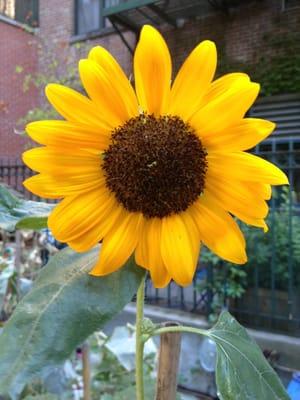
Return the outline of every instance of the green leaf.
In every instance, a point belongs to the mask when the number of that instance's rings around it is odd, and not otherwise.
[[[8,393],[15,399],[26,384],[30,383],[33,377],[41,377],[51,367],[58,366],[71,355],[72,351],[91,334],[102,327],[128,303],[136,292],[144,273],[143,269],[137,268],[133,260],[129,260],[125,266],[118,271],[105,277],[92,277],[88,273],[98,258],[99,247],[88,252],[79,254],[69,249],[65,249],[57,253],[42,270],[31,292],[24,297],[5,326],[0,337],[0,393]]]
[[[5,209],[11,209],[15,207],[20,203],[20,199],[13,194],[11,192],[5,185],[1,184],[0,187],[0,210]]]
[[[10,232],[14,231],[16,229],[29,229],[38,230],[47,227],[47,219],[55,204],[49,204],[49,203],[26,200],[20,197],[15,196],[6,186],[0,184],[0,228]]]
[[[288,400],[289,398],[280,380],[265,358],[257,344],[249,337],[245,329],[227,312],[223,312],[220,317],[216,325],[208,332],[208,336],[215,341],[217,348],[216,381],[218,389],[220,400],[252,399],[263,400]]]
[[[15,70],[15,72],[19,74],[23,72],[24,69],[23,66],[19,65],[16,65]]]
[[[47,223],[48,217],[44,216],[46,217],[39,216],[41,217],[27,217],[22,219],[16,224],[16,228],[19,229],[27,229],[38,230],[42,229],[47,228]]]
[[[48,393],[44,393],[46,394],[29,395],[24,398],[24,400],[58,400],[58,397],[56,395]]]

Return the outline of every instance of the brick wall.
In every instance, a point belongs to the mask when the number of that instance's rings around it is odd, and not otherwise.
[[[14,133],[18,120],[26,114],[26,112],[37,104],[37,91],[32,87],[28,92],[24,93],[22,87],[25,74],[33,73],[36,69],[37,63],[36,41],[34,36],[19,27],[0,20],[0,119],[0,158],[19,158],[27,143],[29,140]],[[16,73],[16,66],[21,66],[23,69],[22,73]]]
[[[226,59],[236,62],[254,64],[263,56],[269,57],[277,50],[270,45],[270,39],[272,39],[298,32],[300,37],[300,6],[282,11],[282,2],[278,0],[265,0],[260,2],[250,2],[234,9],[227,15],[220,12],[205,18],[200,18],[186,22],[183,28],[177,29],[165,27],[164,32],[165,37],[171,49],[175,68],[176,70],[193,47],[202,40],[206,39],[210,39],[216,42],[219,56],[219,61],[226,56]]]
[[[15,75],[15,65],[22,65],[25,72],[31,72],[35,70],[45,71],[51,60],[47,58],[48,48],[57,55],[60,67],[63,71],[70,62],[76,64],[78,59],[86,56],[89,47],[99,44],[109,49],[118,60],[129,76],[132,70],[132,57],[118,35],[111,33],[88,40],[82,47],[78,46],[72,39],[74,27],[74,0],[40,0],[40,27],[38,33],[35,37],[40,40],[41,50],[38,56],[34,45],[34,36],[27,33],[20,29],[0,22],[0,47],[1,51],[0,74],[0,107],[1,129],[0,134],[1,146],[0,155],[18,155],[27,141],[13,134],[13,130],[19,117],[23,116],[30,108],[38,104],[38,94],[33,90],[24,94],[21,88],[24,74]],[[186,22],[182,28],[173,28],[165,24],[160,27],[170,47],[175,71],[195,45],[203,39],[211,39],[215,41],[218,47],[219,57],[243,63],[255,63],[262,55],[267,56],[276,50],[270,47],[266,38],[275,37],[279,35],[287,35],[292,32],[300,32],[300,7],[291,8],[281,12],[282,0],[265,0],[257,2],[244,2],[242,6],[232,10],[228,16],[218,11],[206,17],[199,16]],[[136,39],[134,34],[130,32],[123,32],[131,45],[135,46]]]
[[[62,64],[68,63],[70,59],[77,60],[80,58],[86,57],[88,48],[99,44],[109,49],[112,53],[119,61],[128,74],[131,72],[131,56],[127,49],[122,42],[119,36],[115,34],[107,34],[101,37],[81,42],[81,46],[69,45],[74,32],[74,0],[51,0],[51,3],[47,0],[40,0],[40,23],[39,36],[46,51],[41,54],[40,62],[42,69],[48,54],[56,52],[59,59],[63,61]],[[125,32],[125,36],[130,42],[133,48],[136,42],[135,35],[130,32]]]
[[[176,70],[193,47],[203,39],[210,39],[216,42],[220,57],[226,56],[229,60],[245,63],[255,63],[262,54],[267,55],[273,52],[266,40],[266,36],[281,34],[285,35],[296,31],[300,32],[300,6],[282,11],[282,0],[265,0],[258,2],[244,2],[241,7],[233,8],[227,16],[220,11],[205,17],[200,16],[186,22],[182,28],[173,28],[164,24],[160,28],[163,32],[172,52],[174,68]],[[74,17],[73,0],[54,0],[50,2],[46,0],[40,0],[40,36],[55,44],[56,48],[60,51],[63,47],[70,53],[69,41],[73,34],[74,24]],[[131,73],[132,67],[131,56],[127,49],[116,34],[110,34],[87,41],[91,45],[100,44],[109,49],[117,58],[127,73]],[[128,31],[125,35],[133,48],[135,44],[135,36]],[[86,54],[76,52],[73,45],[74,59]]]

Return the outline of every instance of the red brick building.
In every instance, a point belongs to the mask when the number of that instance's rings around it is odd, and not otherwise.
[[[129,76],[132,71],[132,52],[135,46],[141,26],[145,23],[151,23],[162,31],[170,48],[175,72],[193,47],[205,38],[216,41],[219,54],[219,73],[232,70],[249,72],[252,78],[262,83],[264,97],[250,110],[250,115],[269,119],[277,122],[277,128],[273,136],[253,150],[258,154],[273,161],[287,172],[290,180],[290,188],[286,237],[288,256],[282,261],[280,249],[277,245],[277,233],[275,222],[271,222],[270,247],[272,251],[270,259],[260,266],[255,260],[255,288],[247,298],[247,304],[237,307],[239,319],[251,325],[259,325],[262,321],[268,328],[281,329],[284,323],[286,330],[299,333],[299,289],[292,277],[299,273],[299,254],[293,255],[293,230],[296,226],[292,217],[299,215],[300,189],[300,0],[102,0],[0,0],[0,11],[11,18],[0,16],[0,178],[6,177],[10,168],[1,169],[2,157],[19,158],[27,141],[14,133],[19,119],[30,110],[44,102],[41,83],[40,90],[31,86],[29,92],[23,93],[22,86],[26,74],[42,73],[53,77],[53,81],[60,81],[60,77],[65,75],[69,66],[76,65],[76,60],[87,55],[87,47],[99,44],[107,48],[119,61]],[[35,28],[31,34],[13,19],[32,24]],[[284,271],[289,270],[289,276],[282,285],[282,275],[275,273],[278,266]],[[21,190],[22,175],[18,182],[8,182]],[[271,205],[273,211],[279,204],[275,196]],[[275,291],[277,286],[282,289],[277,299]],[[258,281],[259,273],[266,280],[262,283]],[[262,285],[263,292],[258,295],[258,285]],[[17,65],[22,67],[22,71],[16,72]]]
[[[49,48],[56,54],[59,66],[63,69],[71,54],[74,61],[87,52],[85,48],[79,48],[78,43],[100,44],[109,49],[117,58],[128,74],[131,73],[132,56],[131,51],[135,46],[140,28],[145,23],[155,24],[163,33],[170,47],[175,71],[192,48],[200,41],[208,38],[215,41],[219,50],[220,70],[240,69],[247,70],[250,66],[255,72],[255,66],[260,64],[263,71],[262,57],[266,65],[272,57],[279,55],[289,42],[291,48],[288,52],[293,53],[293,40],[300,36],[300,0],[224,0],[156,1],[142,0],[136,1],[105,0],[0,0],[0,12],[7,15],[0,17],[0,157],[19,157],[27,140],[14,133],[20,118],[42,101],[37,89],[32,86],[25,94],[22,87],[25,75],[47,70],[48,60],[43,48]],[[30,24],[36,28],[31,33],[24,29],[15,19]],[[284,82],[285,71],[283,69],[283,89],[277,88],[277,93],[295,91],[292,84],[292,91]],[[275,80],[280,85],[280,80],[275,75]],[[42,48],[38,52],[37,41]],[[21,66],[21,70],[16,71],[16,66]],[[292,70],[289,75],[295,76]]]
[[[17,129],[17,122],[32,108],[37,104],[37,92],[32,86],[25,94],[23,88],[24,74],[35,74],[37,70],[37,54],[36,37],[24,29],[21,25],[11,20],[0,15],[0,157],[17,158],[28,140],[16,133]]]

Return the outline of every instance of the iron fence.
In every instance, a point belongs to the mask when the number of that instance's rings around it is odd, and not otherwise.
[[[15,159],[2,157],[0,160],[0,182],[7,184],[10,187],[23,195],[27,199],[38,201],[51,202],[55,202],[52,200],[42,199],[38,196],[37,196],[26,190],[23,184],[24,180],[34,175],[34,172],[30,169],[19,159]]]
[[[0,158],[0,181],[6,184],[15,190],[16,190],[26,196],[26,198],[31,199],[35,198],[35,196],[28,192],[25,188],[22,183],[25,179],[33,175],[33,172],[27,167],[23,164],[21,160],[17,159],[5,158]]]
[[[269,202],[270,210],[268,219],[269,231],[266,235],[255,228],[248,229],[243,225],[248,246],[249,263],[235,268],[247,271],[247,277],[240,278],[244,292],[240,297],[232,298],[228,271],[232,266],[228,263],[221,261],[216,265],[206,264],[201,265],[201,259],[192,286],[181,288],[172,283],[165,289],[154,289],[149,279],[146,288],[146,294],[148,303],[185,310],[190,312],[208,315],[213,313],[214,302],[220,308],[224,307],[229,309],[241,322],[248,326],[264,328],[271,330],[288,332],[292,334],[300,334],[300,139],[291,139],[277,138],[257,146],[254,153],[273,162],[285,171],[289,178],[290,188],[273,188],[273,199]],[[220,276],[216,277],[222,270],[221,291],[220,288]],[[213,283],[218,277],[218,287]],[[239,283],[237,278],[234,283]]]
[[[248,244],[249,262],[246,266],[236,267],[247,272],[246,282],[242,285],[245,291],[240,298],[232,298],[230,291],[230,284],[228,270],[231,264],[221,261],[216,265],[200,262],[193,283],[189,287],[181,288],[172,281],[166,289],[155,289],[148,279],[146,287],[146,299],[148,303],[170,308],[175,308],[198,314],[209,315],[214,312],[213,305],[217,304],[228,308],[245,325],[283,331],[295,334],[300,333],[300,138],[276,138],[261,144],[255,149],[255,153],[271,161],[287,172],[290,183],[289,189],[273,188],[273,196],[270,202],[270,211],[268,220],[270,231],[266,234],[260,233],[259,229],[253,228],[245,232]],[[19,161],[0,160],[0,180],[22,193],[27,198],[38,200],[37,196],[31,194],[22,185],[23,180],[32,175],[32,171]],[[219,271],[222,271],[222,281],[223,289],[220,295],[220,287],[215,287],[216,278],[220,286]]]

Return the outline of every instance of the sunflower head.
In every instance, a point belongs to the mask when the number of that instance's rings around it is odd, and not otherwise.
[[[112,134],[110,146],[104,154],[103,168],[108,188],[112,191],[119,202],[130,212],[141,212],[145,218],[162,218],[186,210],[200,195],[204,189],[204,181],[207,164],[206,159],[206,154],[200,139],[190,126],[177,116],[158,116],[142,114],[127,121],[124,125],[116,129]],[[124,179],[124,171],[126,171],[126,179]]]
[[[27,189],[40,196],[61,200],[49,217],[48,224],[55,237],[77,251],[86,251],[102,240],[99,259],[90,273],[94,275],[104,275],[119,269],[133,253],[138,265],[148,270],[156,287],[164,287],[172,279],[184,286],[192,282],[202,243],[223,259],[239,264],[246,263],[245,240],[236,222],[236,217],[245,223],[268,230],[264,220],[268,211],[267,201],[271,196],[271,185],[287,184],[288,180],[283,172],[272,164],[246,152],[270,134],[276,126],[271,122],[244,116],[258,95],[259,85],[251,81],[245,73],[231,73],[213,81],[217,59],[215,44],[207,40],[199,44],[191,53],[183,64],[172,84],[171,59],[167,45],[158,31],[150,26],[143,26],[134,57],[135,90],[131,85],[120,66],[108,51],[98,46],[92,49],[86,59],[79,61],[79,72],[87,96],[57,84],[48,85],[46,89],[47,98],[64,119],[34,122],[27,126],[28,135],[43,146],[24,152],[23,159],[26,164],[39,173],[23,182]]]

